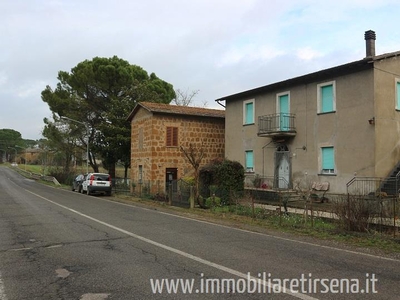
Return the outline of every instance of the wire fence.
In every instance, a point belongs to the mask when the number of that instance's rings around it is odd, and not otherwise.
[[[272,222],[278,226],[311,227],[323,230],[335,230],[339,228],[353,231],[376,232],[385,232],[392,231],[395,238],[400,226],[398,218],[400,214],[398,202],[398,195],[391,195],[383,190],[383,182],[376,179],[368,178],[354,180],[348,185],[348,194],[318,193],[311,189],[297,190],[290,190],[273,188],[276,178],[272,177],[262,177],[255,176],[247,178],[247,182],[243,191],[226,190],[214,185],[199,185],[198,199],[194,199],[195,193],[193,185],[183,180],[178,180],[169,182],[155,181],[127,181],[117,180],[115,186],[115,192],[124,193],[143,198],[149,198],[175,206],[187,208],[191,207],[191,197],[194,206],[198,206],[216,211],[232,213],[238,215],[245,215],[255,219],[261,219],[267,222]]]

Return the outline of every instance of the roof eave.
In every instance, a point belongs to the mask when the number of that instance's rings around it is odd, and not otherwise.
[[[316,80],[324,80],[334,76],[348,74],[372,68],[374,60],[373,56],[361,60],[338,66],[311,73],[297,77],[274,83],[256,88],[244,91],[234,94],[219,98],[215,100],[216,102],[221,101],[233,100],[238,99],[242,99],[246,97],[250,97],[263,92],[275,90],[282,88],[284,88],[298,84],[302,84],[312,82]]]

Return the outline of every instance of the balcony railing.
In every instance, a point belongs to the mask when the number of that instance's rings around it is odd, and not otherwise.
[[[295,119],[295,115],[287,113],[278,113],[276,114],[266,115],[258,117],[258,135],[261,136],[296,136]]]

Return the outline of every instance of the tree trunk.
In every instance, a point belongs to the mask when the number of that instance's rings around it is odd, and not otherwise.
[[[111,163],[109,166],[109,170],[108,171],[111,177],[114,181],[113,183],[115,183],[116,173],[115,163]]]

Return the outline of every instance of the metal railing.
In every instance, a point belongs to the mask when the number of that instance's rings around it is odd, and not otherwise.
[[[274,114],[267,115],[259,116],[258,121],[258,135],[264,135],[281,133],[284,134],[292,134],[296,133],[295,122],[295,115],[287,113],[278,113]]]

